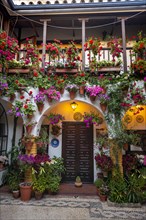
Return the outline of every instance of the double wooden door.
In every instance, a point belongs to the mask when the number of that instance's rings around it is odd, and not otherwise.
[[[68,182],[74,182],[77,175],[81,176],[82,182],[86,182],[90,183],[93,182],[93,127],[91,126],[90,128],[86,128],[85,123],[81,122],[63,122],[62,137],[62,157],[63,155],[66,170],[65,174],[63,177],[63,181]]]

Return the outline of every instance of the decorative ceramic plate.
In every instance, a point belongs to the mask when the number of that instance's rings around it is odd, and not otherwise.
[[[59,146],[59,140],[55,138],[54,137],[51,141],[51,146],[55,148]]]
[[[142,123],[144,121],[144,117],[142,115],[138,115],[136,118],[136,120],[138,123]]]
[[[75,112],[73,116],[74,120],[78,121],[82,120],[82,116],[83,117],[81,113],[80,112],[76,112],[76,114]]]
[[[128,122],[128,124],[132,122],[132,116],[128,115],[126,115],[124,119],[127,124]]]

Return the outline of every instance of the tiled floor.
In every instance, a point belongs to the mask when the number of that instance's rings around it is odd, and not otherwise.
[[[0,197],[1,203],[0,201],[1,207],[0,205],[1,220],[41,220],[87,220],[108,220],[106,219],[113,220],[146,220],[146,205],[141,205],[143,206],[135,208],[125,207],[119,207],[111,206],[106,202],[101,202],[96,194],[96,187],[92,184],[83,184],[83,186],[79,188],[75,187],[74,184],[67,184],[65,183],[61,184],[59,193],[56,195],[49,195],[47,192],[41,200],[36,200],[33,196],[29,202],[23,202],[20,198],[14,199],[12,195],[9,191],[7,186],[0,187]],[[32,213],[30,218],[29,213]],[[21,213],[21,218],[19,217]]]

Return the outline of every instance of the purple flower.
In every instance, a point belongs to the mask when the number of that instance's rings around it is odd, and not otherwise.
[[[44,93],[40,91],[34,98],[34,101],[37,103],[44,103],[45,99],[45,97]]]
[[[103,92],[103,88],[102,88],[99,86],[89,86],[91,87],[87,87],[85,88],[87,95],[91,96],[95,96],[95,97],[99,94]]]

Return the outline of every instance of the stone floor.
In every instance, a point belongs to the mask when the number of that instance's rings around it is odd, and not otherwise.
[[[104,220],[108,219],[113,220],[146,220],[146,205],[142,205],[141,207],[137,208],[110,207],[107,202],[101,202],[97,195],[84,195],[77,193],[73,192],[69,194],[61,193],[56,195],[52,195],[46,194],[44,196],[41,200],[36,200],[33,196],[29,202],[21,202],[20,198],[16,199],[13,198],[11,193],[7,192],[3,187],[3,191],[0,189],[0,220]],[[94,187],[90,186],[94,192]],[[72,186],[68,186],[73,188],[75,190]]]

